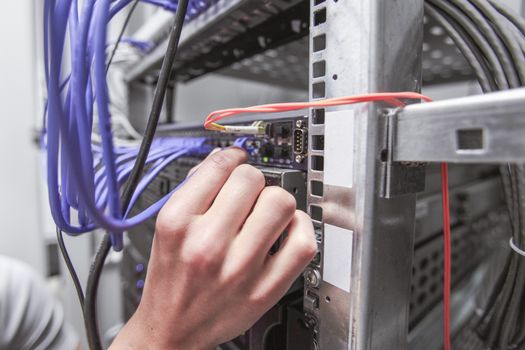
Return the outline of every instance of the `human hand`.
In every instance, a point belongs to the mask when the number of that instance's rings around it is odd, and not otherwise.
[[[179,190],[172,197],[159,214],[142,300],[136,312],[114,341],[111,349],[210,349],[245,332],[282,297],[314,256],[317,248],[310,218],[304,213],[297,210],[294,197],[283,189],[276,187],[265,187],[264,175],[257,169],[244,163],[248,157],[242,149],[231,148],[210,155]],[[286,228],[288,235],[276,254],[268,255],[270,248]]]

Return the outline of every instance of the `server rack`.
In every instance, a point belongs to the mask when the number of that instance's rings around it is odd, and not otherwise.
[[[438,161],[420,156],[408,162],[392,149],[390,133],[397,133],[392,124],[398,121],[376,104],[349,108],[313,109],[304,113],[308,120],[307,209],[314,222],[321,255],[306,271],[303,298],[304,321],[311,331],[311,349],[417,349],[429,335],[438,332],[429,320],[435,320],[440,286],[430,283],[419,286],[413,282],[427,275],[439,281],[440,273],[422,267],[424,261],[435,254],[439,241],[438,211],[431,211],[436,173],[423,161]],[[181,40],[181,54],[174,68],[174,80],[187,81],[210,72],[306,89],[310,100],[379,91],[420,91],[421,85],[467,79],[473,75],[466,63],[453,48],[450,40],[439,26],[424,17],[422,0],[391,1],[373,0],[364,1],[322,0],[300,1],[256,1],[219,1],[204,14],[188,24]],[[459,179],[456,183],[459,200],[472,191],[484,193],[493,205],[489,208],[479,208],[479,202],[464,203],[457,216],[463,226],[458,231],[458,246],[472,248],[470,236],[478,233],[482,226],[497,243],[507,231],[500,193],[494,190],[497,180],[494,167],[478,166],[474,170],[459,166],[451,171]],[[164,49],[162,42],[156,49],[131,68],[128,74],[130,88],[149,81],[158,68]],[[486,275],[486,266],[476,263],[494,256],[492,248],[479,249],[479,257],[457,277],[457,292],[468,290],[481,274]],[[423,288],[433,297],[418,302]],[[468,221],[460,211],[474,213]],[[424,188],[426,176],[427,194],[416,197]],[[486,162],[486,157],[475,157],[471,161]],[[413,236],[419,228],[427,237]]]

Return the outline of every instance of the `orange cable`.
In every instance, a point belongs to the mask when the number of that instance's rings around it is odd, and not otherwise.
[[[418,93],[410,92],[398,92],[396,93],[379,93],[360,95],[342,97],[306,102],[269,104],[243,108],[224,109],[212,112],[206,119],[204,125],[205,129],[214,129],[214,127],[220,126],[216,122],[235,115],[249,113],[271,113],[282,112],[312,108],[316,108],[337,106],[368,102],[379,101],[386,102],[395,107],[403,107],[405,104],[399,99],[421,99],[428,102],[432,99]]]

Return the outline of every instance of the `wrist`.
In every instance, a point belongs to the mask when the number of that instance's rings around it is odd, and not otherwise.
[[[188,334],[175,322],[165,322],[155,317],[150,313],[142,313],[140,306],[132,317],[125,325],[119,333],[109,348],[109,350],[119,350],[123,349],[130,350],[140,349],[157,350],[163,350],[167,349],[174,350],[185,350],[189,349],[196,350],[214,350],[216,346],[197,344],[203,340],[203,334],[194,333]],[[167,323],[171,324],[172,326],[165,327]]]

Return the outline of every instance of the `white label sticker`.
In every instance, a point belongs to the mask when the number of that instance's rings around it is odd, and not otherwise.
[[[324,226],[324,239],[323,262],[323,280],[347,292],[350,292],[351,282],[352,253],[353,243],[353,231],[326,224]]]
[[[345,187],[353,187],[354,155],[354,110],[345,110],[327,113],[325,121],[325,143],[324,160],[325,164],[324,169],[324,184]]]

